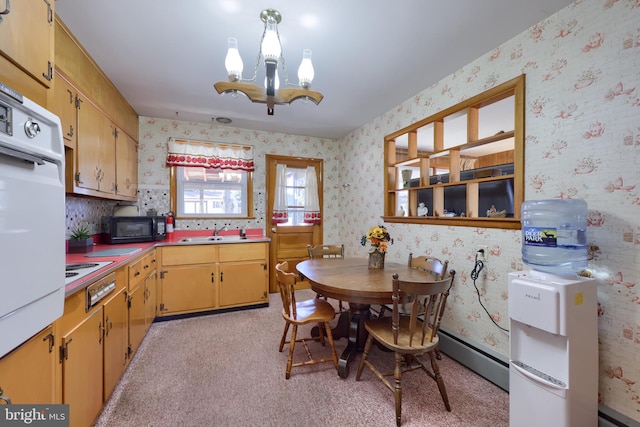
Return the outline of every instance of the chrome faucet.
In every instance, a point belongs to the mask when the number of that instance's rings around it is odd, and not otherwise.
[[[218,236],[221,231],[227,231],[228,229],[227,224],[224,224],[222,228],[218,229],[217,228],[217,224],[214,224],[214,227],[213,236]]]

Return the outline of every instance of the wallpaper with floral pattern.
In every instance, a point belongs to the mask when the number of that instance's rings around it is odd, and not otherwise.
[[[232,228],[246,226],[265,229],[265,154],[324,158],[324,241],[345,243],[346,255],[365,257],[367,249],[360,246],[360,238],[371,226],[379,224],[383,209],[383,136],[522,74],[526,74],[525,151],[525,199],[582,198],[589,204],[588,233],[590,268],[598,274],[599,370],[599,403],[640,422],[640,179],[640,0],[579,0],[425,90],[418,88],[415,96],[339,140],[333,140],[241,129],[210,124],[140,117],[139,204],[142,213],[151,208],[161,213],[168,211],[169,176],[165,164],[167,138],[180,137],[254,146],[256,163],[254,204],[255,220],[232,222]],[[528,268],[522,263],[520,231],[447,226],[386,224],[394,241],[386,255],[391,261],[406,262],[408,254],[427,254],[446,259],[457,274],[445,316],[444,329],[461,336],[485,350],[508,360],[510,336],[492,323],[478,301],[479,295],[493,320],[508,329],[507,273]],[[475,285],[470,275],[478,245],[488,245],[488,260]],[[211,221],[177,223],[177,228],[213,228]],[[67,213],[85,219],[80,206],[82,199],[72,200]]]
[[[383,136],[521,74],[526,74],[525,151],[525,199],[580,198],[588,202],[588,237],[590,266],[598,275],[599,371],[599,402],[635,420],[640,420],[640,170],[640,2],[628,0],[585,0],[576,2],[404,102],[341,140],[340,147],[344,159],[357,159],[355,168],[342,168],[341,181],[353,183],[341,193],[344,209],[341,233],[348,255],[362,254],[357,237],[382,214],[383,202],[380,192],[383,186]],[[394,243],[387,256],[399,261],[405,260],[409,252],[446,258],[458,273],[448,304],[444,327],[479,345],[508,357],[509,335],[493,325],[478,302],[478,293],[494,320],[508,329],[507,290],[507,272],[528,268],[522,264],[520,231],[445,226],[388,224]],[[478,244],[488,245],[489,257],[475,287],[470,276]]]

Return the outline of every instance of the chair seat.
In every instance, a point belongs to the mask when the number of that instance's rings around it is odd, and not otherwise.
[[[296,302],[297,319],[290,318],[283,309],[282,315],[286,320],[293,324],[301,324],[323,322],[331,321],[335,316],[335,311],[333,306],[325,300],[314,299]]]
[[[365,324],[365,328],[374,339],[381,345],[392,351],[398,351],[405,354],[419,355],[431,351],[437,347],[439,340],[437,335],[434,336],[433,341],[425,342],[422,346],[415,335],[412,345],[409,344],[409,317],[401,316],[398,334],[398,343],[394,345],[394,340],[392,326],[392,317],[387,317],[370,319]]]

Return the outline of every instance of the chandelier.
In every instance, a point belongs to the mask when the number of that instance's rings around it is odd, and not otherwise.
[[[228,50],[225,60],[229,81],[218,82],[213,85],[219,94],[229,93],[236,95],[240,92],[247,96],[253,102],[267,104],[267,115],[273,115],[275,104],[289,104],[297,99],[312,100],[317,106],[324,96],[319,92],[309,90],[314,74],[310,49],[303,49],[303,58],[298,70],[298,78],[299,82],[297,85],[289,83],[277,25],[281,22],[282,18],[279,12],[273,9],[265,9],[260,14],[260,18],[264,23],[264,30],[252,79],[242,79],[243,63],[238,50],[237,38],[228,38]],[[261,58],[262,56],[266,70],[264,87],[243,82],[255,82]],[[278,64],[282,63],[282,70],[285,85],[299,87],[279,89]]]

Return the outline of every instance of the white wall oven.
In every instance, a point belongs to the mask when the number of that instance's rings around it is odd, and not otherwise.
[[[59,118],[50,112],[0,82],[0,358],[61,316],[64,307],[65,257],[65,224],[64,147]]]

